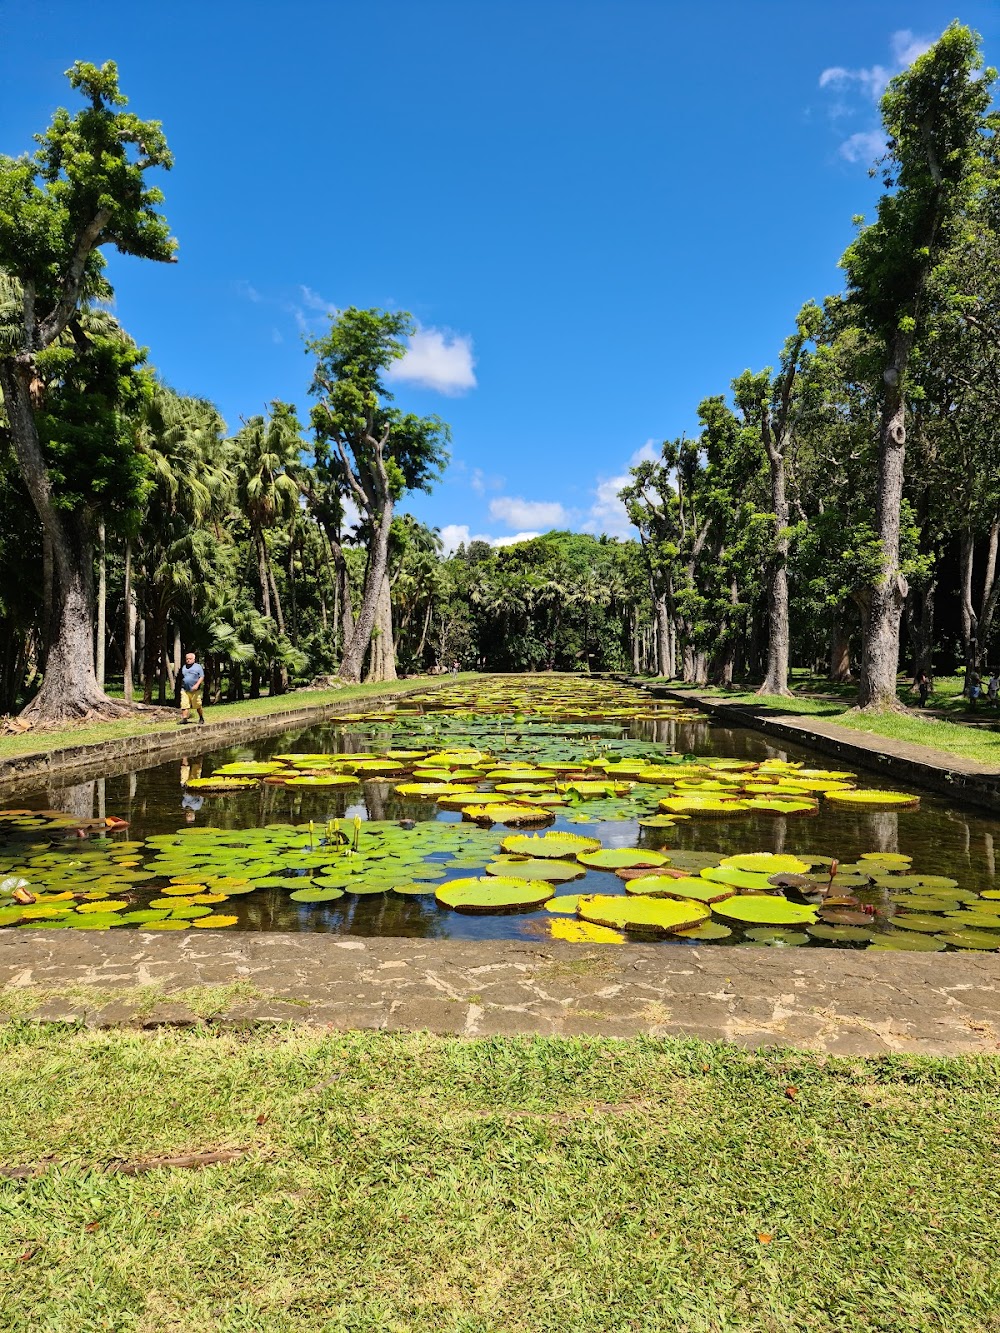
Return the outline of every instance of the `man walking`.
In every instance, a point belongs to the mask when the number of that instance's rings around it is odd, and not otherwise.
[[[184,663],[181,669],[181,703],[182,719],[180,725],[189,723],[189,713],[192,708],[197,712],[200,725],[205,723],[202,700],[202,691],[204,680],[204,671],[201,665],[197,663],[195,654],[189,651],[185,656]]]

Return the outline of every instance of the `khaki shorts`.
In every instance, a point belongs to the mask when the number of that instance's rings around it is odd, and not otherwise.
[[[181,709],[185,711],[193,709],[197,711],[202,708],[202,686],[190,692],[182,688],[181,693]]]

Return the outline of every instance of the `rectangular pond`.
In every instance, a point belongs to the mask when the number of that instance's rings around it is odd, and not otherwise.
[[[1000,948],[1000,889],[995,860],[996,819],[914,790],[880,798],[876,777],[833,770],[817,756],[611,682],[555,676],[457,683],[317,726],[171,763],[20,794],[0,816],[0,927],[15,929],[230,929],[472,939],[660,940],[675,947],[754,945],[932,950]]]

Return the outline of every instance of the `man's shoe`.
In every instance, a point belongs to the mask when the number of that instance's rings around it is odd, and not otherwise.
[[[179,721],[178,725],[189,725],[189,719],[185,718]]]
[[[205,721],[204,717],[200,717],[199,720],[199,725],[205,725]]]

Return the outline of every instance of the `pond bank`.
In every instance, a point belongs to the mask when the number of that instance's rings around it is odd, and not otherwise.
[[[0,1016],[99,1026],[186,1026],[206,1021],[232,1027],[300,1022],[340,1030],[419,1031],[475,1037],[517,1035],[629,1037],[687,1036],[751,1047],[785,1046],[840,1055],[996,1053],[1000,1046],[1000,956],[983,953],[934,955],[838,950],[692,948],[666,945],[574,946],[556,943],[474,942],[228,932],[157,936],[136,932],[63,933],[19,930],[0,935]]]
[[[389,683],[382,687],[346,687],[342,693],[331,698],[329,691],[299,691],[274,699],[274,707],[208,721],[203,725],[158,724],[155,728],[106,740],[83,740],[74,745],[59,744],[54,736],[51,748],[3,758],[0,750],[0,797],[29,781],[41,783],[59,774],[72,773],[84,780],[137,766],[138,761],[164,762],[184,756],[196,756],[245,739],[279,734],[292,728],[322,722],[376,702],[388,703],[410,694],[421,693],[455,681],[455,676],[441,676]],[[228,707],[223,705],[208,710],[209,718]],[[44,732],[37,737],[39,744],[45,744]],[[137,717],[136,726],[145,726]],[[85,736],[86,726],[79,729]]]
[[[857,731],[812,716],[786,713],[768,702],[756,705],[741,701],[736,703],[687,688],[680,689],[630,678],[629,683],[641,686],[655,697],[676,700],[697,707],[728,726],[745,727],[810,748],[852,766],[861,766],[896,784],[918,784],[954,800],[964,802],[1000,814],[1000,773],[997,768],[926,746],[879,735]]]

